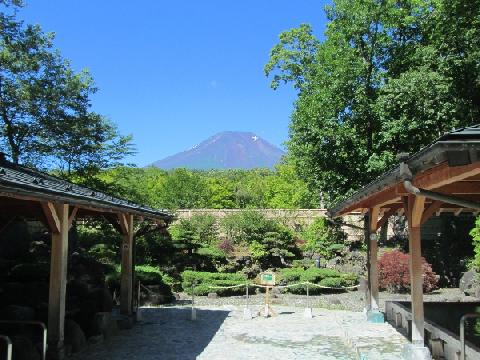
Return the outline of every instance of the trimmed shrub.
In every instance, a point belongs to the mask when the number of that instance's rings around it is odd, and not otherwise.
[[[397,250],[385,253],[378,261],[379,271],[379,287],[392,293],[399,292],[406,292],[410,290],[409,255]],[[438,283],[439,277],[434,273],[430,264],[422,257],[423,275],[423,291],[426,293],[430,292],[438,288]]]
[[[230,289],[220,289],[210,288],[210,286],[231,286],[245,284],[247,280],[246,275],[239,273],[233,274],[225,273],[199,272],[187,270],[182,273],[182,287],[187,294],[191,295],[193,286],[193,291],[195,295],[208,295],[208,293],[215,292],[220,296],[237,295],[243,295],[245,292],[245,288],[241,287]]]
[[[311,259],[303,259],[299,260],[293,260],[292,263],[292,267],[295,268],[301,268],[306,269],[315,266],[315,260]]]
[[[350,273],[341,273],[333,269],[320,268],[309,268],[305,270],[301,268],[290,268],[280,270],[280,278],[281,282],[287,285],[296,283],[307,282],[335,288],[342,288],[354,285],[357,283],[358,279],[357,275]],[[284,289],[287,292],[298,294],[306,294],[306,285],[302,285]],[[317,294],[328,291],[343,291],[341,290],[331,290],[310,286],[309,291],[310,294]]]
[[[170,276],[164,274],[157,268],[153,266],[145,265],[136,265],[135,268],[136,279],[140,281],[142,285],[149,286],[159,286],[165,292],[171,294],[171,287],[174,285],[173,280]],[[120,289],[120,282],[121,280],[120,265],[108,267],[105,279],[108,286],[111,290]]]

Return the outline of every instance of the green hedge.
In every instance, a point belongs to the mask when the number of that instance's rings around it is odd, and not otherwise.
[[[140,281],[142,285],[148,286],[153,285],[161,285],[166,284],[171,287],[173,279],[169,276],[164,274],[156,267],[151,266],[147,265],[136,265],[135,268],[136,279]],[[106,276],[106,280],[108,285],[115,288],[120,286],[120,279],[121,275],[120,271],[120,264],[115,266],[109,266],[107,272]]]
[[[241,295],[245,294],[245,287],[241,287],[230,289],[218,289],[210,288],[210,286],[231,286],[244,284],[248,281],[244,274],[236,273],[223,273],[201,272],[187,270],[182,273],[182,287],[187,294],[191,295],[193,286],[193,291],[195,295],[208,295],[208,293],[215,292],[220,296]]]
[[[305,270],[301,268],[289,268],[280,270],[279,281],[287,285],[296,283],[309,282],[311,283],[329,287],[342,288],[354,285],[357,283],[358,279],[357,275],[349,273],[341,273],[333,269],[315,268],[309,268]],[[295,286],[295,287],[287,288],[283,291],[298,294],[306,294],[306,285]],[[317,294],[329,291],[336,291],[332,290],[324,289],[312,286],[309,286],[309,294]]]

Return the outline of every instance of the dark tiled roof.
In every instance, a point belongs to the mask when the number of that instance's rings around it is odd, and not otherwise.
[[[472,126],[458,129],[445,134],[433,143],[410,156],[405,161],[414,174],[424,171],[446,161],[452,166],[467,165],[465,164],[480,161],[480,124]],[[358,202],[397,183],[402,180],[400,173],[400,166],[397,166],[384,174],[355,193],[347,199],[337,204],[328,210],[329,216],[337,216],[344,210]]]
[[[75,205],[86,205],[100,208],[133,213],[140,215],[162,219],[168,222],[172,220],[173,216],[165,210],[160,210],[138,204],[122,199],[114,197],[92,189],[74,184],[64,180],[24,166],[14,164],[5,160],[0,159],[0,192],[15,193],[45,200],[51,199],[53,200],[57,199]]]

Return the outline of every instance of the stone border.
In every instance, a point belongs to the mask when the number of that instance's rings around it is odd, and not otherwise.
[[[439,325],[429,320],[425,320],[425,330],[430,336],[426,336],[430,350],[434,359],[443,358],[447,360],[460,360],[460,351],[461,345],[459,337],[455,334]],[[402,332],[405,336],[409,337],[411,330],[411,322],[412,317],[410,309],[395,301],[385,301],[386,320]],[[466,342],[466,352],[467,358],[473,359],[480,358],[480,348],[469,342]]]

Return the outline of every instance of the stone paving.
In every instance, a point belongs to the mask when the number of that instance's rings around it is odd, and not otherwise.
[[[197,308],[197,321],[190,321],[190,308],[179,306],[141,309],[143,321],[135,325],[134,329],[121,331],[119,335],[99,344],[89,346],[81,352],[73,356],[73,360],[101,359],[105,360],[204,359],[313,359],[326,360],[335,359],[342,360],[365,359],[371,360],[384,359],[400,359],[399,352],[406,340],[388,324],[369,324],[362,313],[321,309],[313,309],[313,318],[303,318],[303,308],[287,307],[275,307],[278,316],[267,318],[257,316],[250,320],[243,319],[243,306],[206,306]],[[252,307],[254,315],[260,310],[259,306]]]

